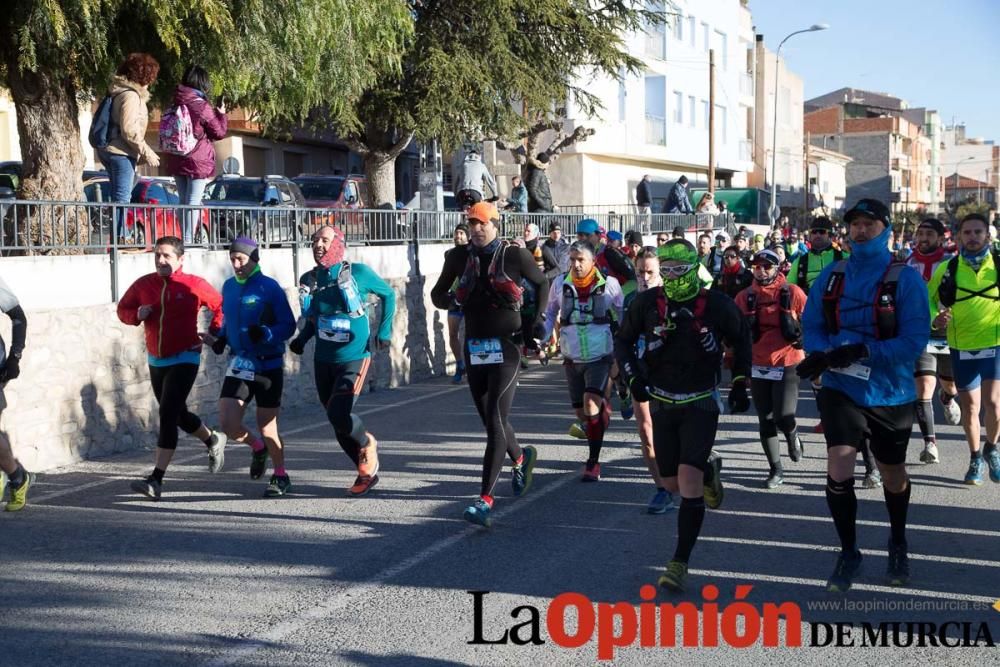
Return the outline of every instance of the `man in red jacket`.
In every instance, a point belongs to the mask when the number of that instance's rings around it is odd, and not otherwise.
[[[208,308],[212,313],[211,332],[219,332],[222,322],[222,296],[204,279],[183,272],[184,246],[180,238],[168,236],[157,239],[154,251],[156,272],[141,277],[130,286],[119,302],[116,314],[123,323],[135,326],[144,325],[150,377],[154,394],[159,404],[159,433],[154,469],[148,477],[132,482],[131,489],[155,500],[160,499],[164,474],[178,444],[178,427],[203,441],[208,449],[209,471],[214,474],[223,468],[226,436],[207,428],[200,418],[187,409],[186,400],[198,373],[201,346],[207,337],[209,342],[215,338],[197,331],[198,317],[201,308]]]

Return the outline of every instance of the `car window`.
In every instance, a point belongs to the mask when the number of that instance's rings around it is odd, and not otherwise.
[[[280,197],[277,188],[275,184],[268,184],[264,192],[262,200],[265,203],[269,202],[272,200],[276,200],[280,201]]]
[[[264,187],[262,182],[256,181],[232,179],[221,179],[212,185],[208,199],[218,201],[228,201],[260,203],[264,196]]]
[[[367,205],[370,200],[368,195],[367,182],[363,181],[356,181],[355,183],[358,189],[358,203],[362,206]]]
[[[325,178],[321,179],[294,179],[294,181],[300,188],[305,199],[310,200],[328,200],[333,201],[339,199],[344,185],[345,179],[341,178]]]
[[[350,181],[345,184],[344,191],[344,201],[351,203],[356,203],[358,200],[358,193],[356,184],[354,181]]]
[[[278,187],[281,198],[281,202],[284,204],[291,204],[293,200],[292,195],[286,183],[279,183]]]

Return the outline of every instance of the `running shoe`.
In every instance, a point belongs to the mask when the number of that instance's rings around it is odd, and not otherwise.
[[[919,457],[921,462],[928,464],[934,464],[939,463],[939,453],[935,441],[925,442],[924,448]]]
[[[370,476],[363,476],[359,475],[351,487],[349,488],[348,493],[353,497],[360,497],[365,495],[374,487],[378,484],[379,480],[378,475]]]
[[[989,470],[989,477],[992,482],[996,483],[1000,483],[1000,453],[995,445],[985,451],[985,457]]]
[[[688,573],[688,564],[679,561],[671,560],[666,566],[665,570],[658,579],[658,585],[667,589],[673,592],[684,592]]]
[[[986,468],[986,464],[982,457],[979,457],[970,459],[970,464],[967,472],[964,478],[964,483],[968,485],[981,485],[983,482],[983,475]]]
[[[513,495],[517,497],[524,495],[530,488],[533,476],[533,469],[537,460],[537,450],[532,446],[527,446],[522,448],[523,459],[521,465],[513,465],[511,482]]]
[[[568,430],[568,434],[573,437],[580,439],[587,439],[587,435],[580,422],[573,422],[570,426]]]
[[[827,591],[833,593],[846,593],[851,587],[853,579],[861,573],[862,561],[862,556],[860,550],[851,555],[845,555],[842,551],[838,556],[834,570],[827,582]]]
[[[882,487],[882,478],[880,472],[876,469],[866,472],[862,484],[863,488],[868,489],[874,489]]]
[[[456,364],[456,371],[452,378],[452,382],[455,384],[461,384],[465,370],[464,364]]]
[[[252,452],[252,457],[250,467],[250,477],[255,480],[261,478],[266,471],[268,458],[268,449],[265,447],[260,450]]]
[[[268,486],[265,491],[265,497],[278,497],[283,496],[290,491],[291,487],[289,475],[277,476],[279,475],[272,475]]]
[[[950,425],[959,425],[961,421],[961,408],[955,396],[952,396],[946,400],[946,393],[942,390],[937,394],[941,403],[944,416],[946,423]]]
[[[711,509],[716,509],[720,507],[724,498],[724,487],[721,479],[722,457],[712,449],[706,463],[712,471],[710,481],[704,484],[704,488],[703,493],[706,506]]]
[[[24,480],[20,486],[10,485],[10,498],[4,509],[9,512],[14,512],[22,510],[26,505],[28,490],[36,482],[36,477],[34,473],[26,471],[24,473]]]
[[[465,520],[478,525],[489,528],[492,522],[490,505],[480,497],[473,505],[466,508],[463,513]]]
[[[896,545],[890,540],[888,544],[888,565],[886,575],[887,584],[891,586],[905,586],[909,581],[909,564],[906,544]]]
[[[136,492],[144,495],[154,500],[159,500],[162,492],[162,482],[158,481],[151,475],[143,479],[131,482],[131,489]]]
[[[366,433],[368,444],[359,450],[358,475],[362,477],[375,477],[379,471],[379,461],[377,451],[377,441],[371,433]]]
[[[212,444],[208,446],[208,450],[209,472],[213,474],[220,472],[224,466],[225,456],[225,449],[227,442],[227,435],[213,430],[212,437]]]
[[[658,489],[647,505],[647,513],[657,515],[662,514],[678,508],[674,498],[670,492],[665,489]]]
[[[782,470],[772,470],[765,483],[765,488],[769,489],[773,489],[783,484],[784,479]]]
[[[620,409],[622,420],[626,421],[631,419],[634,414],[634,406],[632,405],[631,398],[629,398],[622,401]]]
[[[600,464],[597,462],[592,463],[586,462],[584,470],[581,480],[583,482],[596,482],[600,480]]]
[[[790,460],[797,463],[801,460],[803,453],[802,440],[797,436],[793,439],[787,439],[788,455]]]

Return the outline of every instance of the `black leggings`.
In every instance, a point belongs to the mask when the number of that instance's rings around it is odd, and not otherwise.
[[[186,401],[198,374],[199,366],[195,364],[183,363],[169,366],[149,366],[150,378],[154,394],[159,404],[159,434],[157,447],[174,451],[178,443],[178,427],[189,434],[195,433],[202,425],[201,418],[187,410]]]
[[[361,418],[352,412],[358,396],[361,392],[371,361],[370,356],[362,359],[342,363],[314,362],[315,380],[320,400],[326,409],[328,419],[333,427],[339,444],[357,467],[360,449],[367,446],[368,441],[366,428]]]
[[[772,467],[780,466],[780,447],[777,436],[779,431],[784,434],[787,443],[793,443],[797,435],[796,414],[799,386],[799,379],[795,371],[795,366],[784,367],[784,373],[781,380],[769,380],[758,378],[751,378],[751,393],[758,417],[760,438],[767,460]]]
[[[505,452],[514,462],[520,458],[521,450],[509,418],[519,374],[521,357],[519,347],[508,338],[501,338],[503,361],[498,364],[471,365],[467,345],[464,350],[468,381],[474,403],[486,429],[487,443],[483,461],[481,496],[491,496],[503,465]]]

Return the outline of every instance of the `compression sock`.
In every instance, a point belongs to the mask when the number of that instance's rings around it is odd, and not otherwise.
[[[933,407],[932,399],[925,400],[920,400],[916,402],[916,415],[921,433],[925,442],[932,442],[936,440]]]
[[[162,483],[165,475],[165,469],[155,468],[152,473],[152,476],[157,482]]]
[[[275,466],[273,474],[279,477],[287,477],[287,473],[284,466]]]
[[[251,442],[250,445],[254,453],[255,452],[259,452],[267,448],[262,438],[258,437]]]
[[[900,493],[891,493],[886,486],[883,489],[890,522],[892,542],[897,545],[902,545],[906,543],[905,533],[908,507],[911,493],[911,485],[908,479],[905,490]]]
[[[854,479],[852,478],[840,483],[834,482],[828,475],[826,493],[827,503],[837,531],[844,553],[852,554],[856,552],[856,524],[857,500],[854,489]]]
[[[693,498],[683,497],[678,512],[678,540],[673,559],[687,564],[701,529],[706,509],[703,497]]]
[[[594,462],[598,461],[602,447],[606,424],[600,413],[598,415],[590,416],[586,416],[586,420],[584,426],[588,441],[589,453],[589,459]]]

